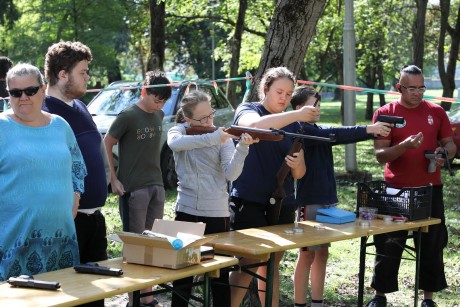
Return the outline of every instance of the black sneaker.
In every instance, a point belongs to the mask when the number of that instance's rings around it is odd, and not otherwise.
[[[373,299],[366,304],[366,307],[386,307],[387,305],[387,300],[385,296],[379,296],[375,295]]]
[[[438,305],[431,299],[424,299],[421,304],[421,307],[438,307]]]

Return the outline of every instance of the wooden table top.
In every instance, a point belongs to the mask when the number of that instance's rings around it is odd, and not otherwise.
[[[53,281],[60,282],[61,288],[56,291],[24,288],[11,287],[7,282],[0,282],[0,306],[26,307],[59,306],[73,306],[109,297],[120,294],[138,290],[151,286],[165,283],[182,278],[217,271],[222,268],[234,265],[238,263],[237,259],[232,257],[218,256],[211,260],[207,260],[199,264],[176,270],[142,265],[124,263],[121,257],[100,262],[100,265],[122,269],[124,274],[119,277],[77,273],[71,268],[40,274],[33,277],[38,280]]]
[[[216,234],[212,234],[218,236],[208,243],[213,246],[216,252],[223,254],[259,259],[263,260],[268,258],[270,253],[308,246],[312,246],[344,240],[397,231],[400,230],[412,230],[422,228],[426,231],[427,226],[440,223],[440,219],[432,218],[414,221],[409,221],[404,223],[394,222],[386,222],[382,220],[371,220],[369,226],[359,226],[359,219],[352,223],[338,224],[321,223],[310,221],[299,222],[297,225],[305,230],[299,233],[286,233],[285,230],[292,230],[295,224],[287,224],[240,230]]]

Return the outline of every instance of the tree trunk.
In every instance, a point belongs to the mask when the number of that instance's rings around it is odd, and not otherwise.
[[[376,72],[373,65],[369,65],[366,70],[367,72],[367,78],[365,81],[365,85],[369,88],[375,88],[376,80]],[[367,98],[365,115],[365,119],[368,120],[372,119],[373,113],[373,108],[374,94],[372,93],[367,93]]]
[[[165,1],[159,0],[149,0],[149,7],[151,20],[150,23],[150,51],[147,63],[147,70],[156,70],[154,69],[164,70],[165,50]]]
[[[413,63],[420,68],[423,69],[423,62],[425,42],[425,22],[427,7],[428,0],[416,0],[417,9],[415,18],[412,29],[413,35],[412,41],[413,49]]]
[[[438,49],[438,67],[443,88],[443,97],[452,97],[455,90],[455,78],[456,64],[458,59],[458,55],[460,47],[460,7],[458,8],[455,28],[450,27],[448,23],[450,8],[450,0],[440,0],[441,14],[441,22]],[[444,64],[445,35],[450,34],[451,38],[451,43],[448,60],[447,67]],[[446,110],[450,110],[452,103],[443,101],[440,105]]]
[[[384,90],[385,88],[384,73],[383,69],[383,65],[381,63],[377,66],[377,70],[378,88],[380,90]],[[380,106],[386,105],[385,96],[384,94],[380,94],[379,97]]]
[[[117,60],[109,67],[108,68],[107,74],[108,82],[109,84],[115,81],[123,80],[122,79],[122,77],[120,68],[120,64],[118,60]]]
[[[239,62],[243,30],[244,30],[244,23],[248,2],[247,0],[239,0],[239,9],[238,16],[231,45],[231,49],[230,72],[230,77],[234,77],[238,75]],[[228,93],[227,97],[231,104],[235,107],[240,103],[236,101],[236,84],[237,83],[230,81],[228,85]]]
[[[257,88],[261,78],[267,69],[272,67],[285,66],[297,75],[302,67],[308,46],[315,31],[316,25],[325,8],[326,0],[279,0],[275,8],[274,14],[267,32],[264,50],[261,59],[259,66],[254,79],[255,83],[251,90],[247,101],[258,101]]]
[[[449,12],[450,8],[450,0],[440,0],[440,8],[441,10],[440,27],[438,45],[438,58],[437,58],[439,74],[440,78],[443,88],[447,82],[447,77],[444,62],[444,57],[445,37],[447,33],[448,21]],[[441,105],[442,107],[442,102]]]
[[[337,79],[336,84],[340,85],[344,84],[343,61],[343,56],[339,57],[335,59],[337,60],[335,62],[337,73]],[[340,100],[341,103],[340,106],[341,122],[343,126],[344,122],[344,99],[343,90],[336,88],[334,91],[334,100]]]

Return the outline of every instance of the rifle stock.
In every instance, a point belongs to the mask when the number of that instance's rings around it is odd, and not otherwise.
[[[286,178],[290,172],[290,168],[284,160],[283,163],[279,170],[277,174],[277,188],[272,194],[269,201],[270,205],[266,212],[266,217],[269,225],[274,225],[278,224],[281,207],[286,196],[284,187],[284,183]],[[292,156],[294,153],[299,152],[302,147],[302,142],[300,138],[296,138],[290,149],[288,154]]]

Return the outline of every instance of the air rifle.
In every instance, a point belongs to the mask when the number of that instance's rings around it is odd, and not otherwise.
[[[278,171],[276,178],[277,180],[277,188],[272,194],[269,200],[270,205],[266,211],[266,215],[267,221],[269,225],[274,225],[278,224],[281,207],[286,196],[284,185],[286,178],[289,174],[291,170],[285,161],[283,161],[282,165]],[[288,154],[289,155],[293,156],[293,154],[300,151],[302,147],[302,138],[306,138],[330,142],[335,142],[335,135],[331,134],[329,138],[319,137],[300,134],[289,133],[282,131],[287,135],[295,136],[294,142],[292,144]],[[280,131],[279,129],[274,131]]]
[[[284,160],[278,172],[276,177],[277,181],[277,188],[272,194],[269,200],[270,205],[266,211],[266,216],[268,225],[275,225],[279,222],[279,217],[282,204],[286,195],[284,187],[284,183],[286,179],[290,172],[290,168]],[[294,142],[291,147],[288,154],[289,155],[293,156],[293,154],[300,151],[302,147],[302,138],[295,138]]]
[[[279,129],[272,128],[268,130],[234,125],[223,130],[226,132],[239,137],[243,133],[247,133],[251,135],[253,139],[259,138],[259,140],[274,141],[279,141],[283,139],[287,136],[294,137],[294,141],[290,149],[288,154],[292,156],[294,153],[299,152],[302,147],[302,143],[301,139],[309,139],[327,142],[336,142],[335,135],[331,134],[329,138],[303,134],[299,133],[292,133]],[[277,188],[272,194],[269,201],[270,205],[266,212],[266,217],[269,225],[273,225],[278,223],[282,202],[286,196],[284,188],[284,183],[286,178],[290,172],[290,168],[284,160],[277,174]],[[209,127],[194,126],[192,127],[186,128],[186,135],[197,135],[211,133],[217,130],[219,128],[213,126]]]
[[[332,137],[328,138],[287,132],[283,130],[271,128],[270,130],[264,129],[255,128],[233,125],[228,128],[224,128],[224,132],[239,137],[244,133],[248,133],[254,139],[258,138],[259,140],[272,141],[278,141],[283,140],[286,136],[309,139],[321,141],[334,142],[336,138]],[[186,135],[198,135],[215,132],[218,128],[214,126],[209,127],[197,126],[193,126],[186,129]]]

